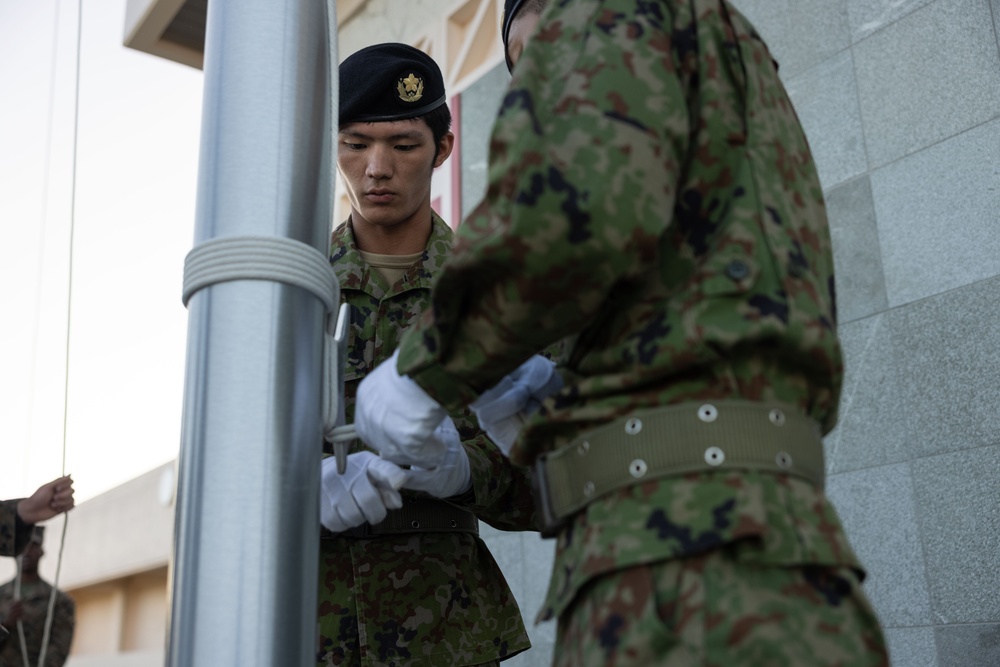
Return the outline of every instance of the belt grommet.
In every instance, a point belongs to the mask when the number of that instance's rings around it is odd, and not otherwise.
[[[411,521],[411,527],[417,530],[420,526],[420,522],[418,520],[415,520]]]
[[[706,448],[704,457],[707,464],[711,466],[720,466],[725,460],[725,454],[720,448],[712,446],[707,449]]]
[[[452,519],[450,522],[451,529],[452,528],[457,528],[458,523],[457,522],[456,520]]]
[[[769,418],[772,423],[777,426],[782,426],[785,422],[785,416],[782,410],[778,409],[772,409],[769,413]]]
[[[718,416],[718,410],[713,404],[703,404],[698,410],[698,416],[701,421],[708,423],[715,421]]]
[[[782,469],[787,470],[791,468],[793,464],[792,457],[786,452],[781,451],[777,455],[775,461],[778,467]]]
[[[642,477],[646,474],[648,467],[645,461],[641,459],[634,459],[629,466],[629,471],[632,476],[637,479]]]
[[[583,492],[586,497],[589,497],[593,495],[595,491],[595,484],[591,481],[587,481],[584,485]]]
[[[590,446],[588,441],[584,440],[578,444],[577,448],[577,452],[579,456],[584,456],[588,453]]]
[[[631,418],[626,421],[624,429],[627,434],[632,435],[638,434],[642,428],[642,421],[637,418]]]

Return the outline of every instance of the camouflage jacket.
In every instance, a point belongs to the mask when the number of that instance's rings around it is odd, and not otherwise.
[[[767,48],[748,21],[725,0],[552,0],[515,70],[491,138],[487,196],[458,231],[454,255],[436,282],[432,309],[402,341],[399,368],[450,409],[469,402],[534,352],[568,336],[574,336],[564,371],[566,386],[530,423],[511,456],[524,464],[591,428],[643,408],[715,398],[781,402],[798,406],[827,432],[835,425],[842,378],[842,359],[837,335],[831,244],[822,193],[808,144]],[[745,557],[773,563],[829,563],[857,565],[834,511],[819,488],[781,475],[702,473],[639,484],[592,502],[561,535],[545,616],[560,613],[589,578],[623,566],[689,554],[740,540],[755,546]]]
[[[25,524],[19,517],[17,513],[17,505],[21,499],[0,501],[0,556],[12,557],[21,553],[27,545],[31,536],[33,525]]]
[[[22,582],[21,595],[23,610],[21,619],[29,661],[32,666],[38,664],[52,586],[42,580],[32,583]],[[44,667],[60,667],[65,664],[72,643],[75,621],[75,602],[60,590],[57,595]],[[15,667],[23,664],[20,640],[16,625],[8,628],[10,636],[0,649],[0,665]],[[11,581],[0,587],[0,619],[6,616],[14,600],[15,582]]]
[[[423,666],[477,664],[510,656],[530,647],[518,607],[500,569],[481,540],[469,534],[422,534],[379,537],[367,540],[341,538],[322,541],[320,605],[320,664],[406,665]],[[364,263],[356,246],[349,220],[334,231],[330,258],[340,283],[342,301],[352,305],[345,387],[347,421],[352,421],[357,385],[367,373],[393,353],[403,332],[429,304],[431,281],[451,250],[452,229],[435,214],[424,256],[394,285],[387,285],[379,273]],[[457,503],[498,528],[512,530],[534,529],[535,524],[528,471],[507,461],[497,448],[481,433],[471,412],[460,410],[452,414],[470,459],[473,489]]]

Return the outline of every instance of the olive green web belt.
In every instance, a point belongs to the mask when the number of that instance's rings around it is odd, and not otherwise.
[[[692,402],[638,412],[586,433],[560,449],[540,457],[535,465],[534,484],[535,500],[544,536],[556,535],[566,520],[593,500],[618,489],[657,478],[695,472],[741,469],[758,470],[799,476],[823,488],[825,475],[822,439],[817,423],[788,405],[734,400],[721,400],[703,403]]]
[[[329,539],[340,537],[363,539],[391,535],[414,533],[435,533],[458,532],[479,534],[478,520],[474,514],[445,502],[430,498],[411,496],[404,496],[404,506],[397,510],[390,510],[383,521],[375,525],[365,524],[340,533],[333,533],[325,528],[321,528],[321,539]]]

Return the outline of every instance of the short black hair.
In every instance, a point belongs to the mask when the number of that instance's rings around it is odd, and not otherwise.
[[[437,147],[445,135],[451,130],[452,118],[448,104],[444,104],[424,115],[417,117],[424,120],[432,132],[435,144]]]

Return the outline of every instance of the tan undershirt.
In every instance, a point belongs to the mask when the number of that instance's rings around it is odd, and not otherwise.
[[[411,266],[421,259],[423,253],[404,255],[389,255],[372,253],[359,250],[362,260],[380,274],[390,287],[398,281]]]

